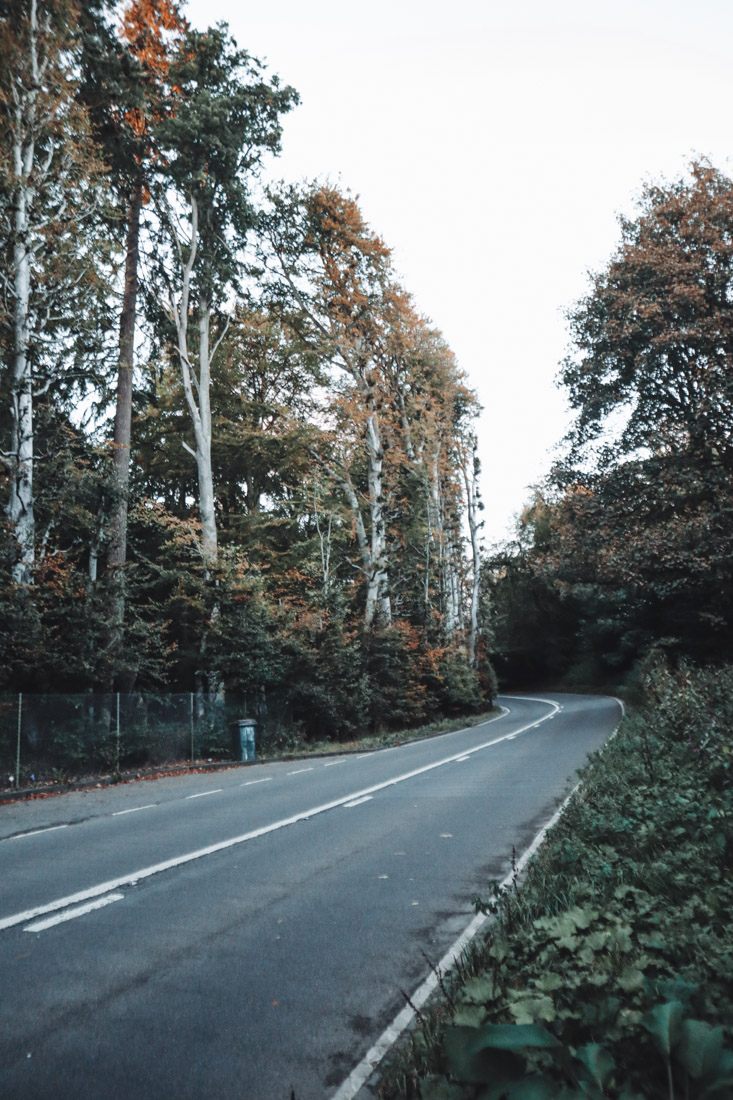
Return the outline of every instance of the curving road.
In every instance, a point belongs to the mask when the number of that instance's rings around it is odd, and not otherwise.
[[[379,752],[306,761],[264,764],[0,806],[0,1096],[90,1100],[159,1097],[264,1100],[320,1100],[356,1095],[346,1079],[423,979],[472,919],[472,898],[509,868],[512,850],[523,851],[563,798],[588,753],[602,745],[618,723],[621,707],[611,698],[551,695],[500,698],[504,714],[477,727]]]

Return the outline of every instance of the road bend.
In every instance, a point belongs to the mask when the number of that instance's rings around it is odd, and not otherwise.
[[[563,799],[588,754],[602,745],[620,720],[620,706],[614,699],[550,694],[500,697],[502,714],[476,727],[378,752],[256,765],[68,794],[50,799],[0,806],[0,1095],[7,1097],[104,1100],[151,1097],[324,1100],[333,1095],[436,962],[443,956],[474,915],[472,899],[506,874],[514,851],[521,852]]]

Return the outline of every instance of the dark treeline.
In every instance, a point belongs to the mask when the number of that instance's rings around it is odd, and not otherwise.
[[[644,187],[635,219],[621,220],[621,243],[607,266],[593,278],[587,296],[568,313],[572,347],[559,376],[576,416],[560,461],[521,515],[515,542],[495,557],[486,570],[496,609],[497,671],[511,683],[617,684],[634,675],[640,659],[652,650],[674,662],[682,657],[702,664],[733,659],[733,238],[733,182],[705,162],[696,162],[683,180]]]
[[[190,28],[173,0],[131,0],[120,14],[108,0],[5,0],[0,3],[0,198],[2,399],[0,409],[5,522],[0,529],[0,687],[5,690],[246,692],[262,715],[312,735],[345,737],[356,729],[394,727],[484,706],[496,689],[486,650],[485,601],[479,584],[476,401],[442,336],[419,312],[393,271],[389,250],[367,225],[354,198],[325,183],[263,188],[260,169],[279,149],[282,120],[298,96],[237,45],[224,24],[201,31]]]

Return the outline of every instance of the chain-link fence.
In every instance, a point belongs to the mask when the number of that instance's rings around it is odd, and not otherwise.
[[[108,774],[189,761],[233,759],[235,752],[234,726],[246,713],[244,699],[229,696],[225,699],[192,693],[161,695],[136,693],[21,695],[0,694],[0,787],[20,788],[50,781],[57,782],[86,775]]]

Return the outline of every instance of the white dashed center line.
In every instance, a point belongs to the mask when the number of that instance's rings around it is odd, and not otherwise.
[[[373,796],[368,795],[361,798],[350,801],[343,804],[345,808],[352,808],[360,805],[372,799]]]
[[[314,767],[309,767],[298,769],[294,771],[287,773],[287,775],[293,775],[300,774],[307,771],[314,770]]]
[[[396,786],[454,762],[457,757],[456,753],[384,780],[371,786],[309,808],[243,833],[218,842],[118,876],[63,897],[59,897],[21,912],[17,912],[0,918],[0,932],[47,913],[69,911],[69,906],[95,898],[112,897],[109,892],[188,864],[298,823],[309,820],[342,806],[358,804],[370,798],[376,792]],[[469,752],[472,756],[503,742],[508,737],[504,734],[474,746]],[[354,1096],[354,1091],[344,1092],[344,1085],[337,1094],[340,1099]],[[537,725],[533,723],[514,731],[512,737]],[[549,700],[540,700],[551,706],[553,714],[558,706]],[[354,1072],[347,1081],[351,1089]],[[484,724],[488,725],[497,720],[498,716]],[[202,792],[202,794],[219,793],[218,791]]]
[[[245,782],[246,783],[241,784],[242,788],[250,785],[254,785],[272,780],[273,777],[267,777],[259,779]]]
[[[147,805],[136,807],[129,809],[121,811],[114,812],[111,816],[121,816],[123,815],[141,811],[149,808],[153,808],[156,804],[147,804]]]
[[[187,796],[186,795],[187,799],[193,799],[202,797],[210,795],[216,793],[221,793],[223,789],[216,789],[212,790],[201,792]]]

